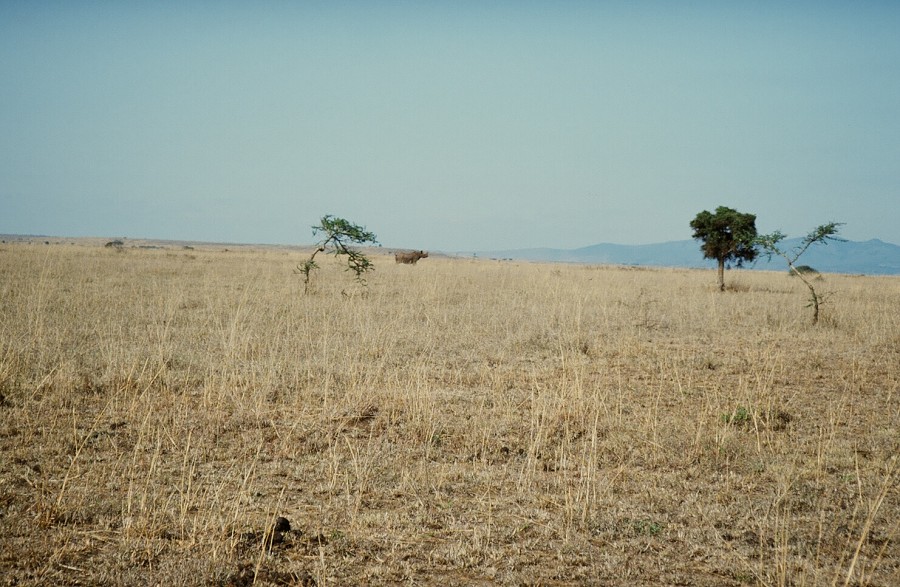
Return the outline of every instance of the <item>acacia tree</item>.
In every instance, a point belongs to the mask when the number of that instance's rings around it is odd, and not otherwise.
[[[718,284],[720,291],[725,291],[724,276],[725,265],[733,263],[736,267],[742,267],[745,261],[753,261],[757,255],[755,244],[757,233],[755,224],[756,216],[752,214],[742,213],[728,207],[718,206],[714,214],[705,210],[699,213],[690,223],[694,239],[703,241],[701,248],[705,258],[718,260]]]
[[[814,276],[808,270],[804,270],[805,266],[799,267],[795,265],[800,256],[812,245],[817,243],[827,245],[828,241],[834,241],[841,242],[846,240],[836,236],[842,223],[830,222],[819,226],[806,235],[799,245],[790,251],[780,248],[779,243],[787,236],[779,230],[767,235],[762,235],[757,238],[757,244],[762,247],[769,259],[774,254],[784,258],[788,264],[790,272],[800,278],[810,291],[810,302],[808,306],[813,307],[813,315],[812,324],[818,324],[820,305],[825,301],[824,294],[817,292],[812,281]]]
[[[309,259],[297,267],[297,271],[304,276],[304,293],[308,293],[311,272],[319,267],[315,260],[317,253],[328,251],[336,256],[346,255],[347,260],[346,270],[355,272],[355,280],[365,286],[364,274],[370,270],[374,270],[374,266],[367,256],[349,245],[354,244],[378,244],[375,234],[358,225],[352,223],[342,218],[326,215],[320,219],[320,224],[312,227],[313,235],[322,235]]]

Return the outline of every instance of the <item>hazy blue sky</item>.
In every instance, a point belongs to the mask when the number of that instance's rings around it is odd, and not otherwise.
[[[638,244],[690,238],[689,222],[699,210],[725,205],[757,214],[760,231],[781,229],[793,237],[829,220],[845,221],[844,237],[900,242],[900,3],[896,2],[234,2],[3,2],[0,6],[0,233],[12,233],[301,244],[313,241],[309,227],[327,212],[363,224],[386,246],[458,251],[552,246],[568,249],[603,242]]]

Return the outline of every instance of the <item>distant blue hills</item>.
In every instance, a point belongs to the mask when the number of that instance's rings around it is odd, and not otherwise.
[[[603,243],[575,249],[536,248],[501,251],[480,251],[475,254],[483,258],[505,259],[550,262],[696,268],[715,268],[715,261],[704,259],[700,250],[700,241],[684,240],[642,245],[623,245]],[[875,239],[860,242],[856,241],[830,242],[826,245],[818,244],[812,245],[797,261],[797,265],[807,265],[821,272],[855,274],[884,275],[900,275],[900,246]],[[788,270],[784,259],[774,256],[769,260],[762,256],[752,263],[745,266],[750,269],[767,270]],[[781,244],[784,250],[790,250],[799,245],[803,238],[785,239]]]

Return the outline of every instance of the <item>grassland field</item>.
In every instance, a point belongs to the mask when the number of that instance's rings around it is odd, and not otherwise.
[[[727,292],[717,292],[714,271],[541,264],[432,257],[408,267],[374,250],[375,269],[363,289],[332,258],[324,259],[307,295],[293,269],[309,255],[297,250],[210,247],[112,250],[99,243],[0,244],[0,585],[471,585],[900,586],[900,278],[824,274],[816,286],[829,294],[819,325],[811,326],[805,286],[785,272],[729,271]]]

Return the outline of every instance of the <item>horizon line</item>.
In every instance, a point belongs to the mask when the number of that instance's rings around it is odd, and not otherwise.
[[[251,246],[292,247],[303,247],[314,246],[314,243],[286,243],[235,241],[221,241],[185,238],[164,238],[145,236],[134,237],[102,235],[82,236],[60,235],[33,233],[0,233],[0,238],[4,239],[8,238],[19,239],[42,238],[82,240],[99,239],[116,239],[179,243],[201,243],[211,245]],[[586,248],[603,245],[608,245],[624,247],[637,247],[689,242],[698,239],[687,238],[635,244],[627,244],[601,241],[591,244],[569,248],[559,248],[547,246],[526,246],[514,248],[478,249],[428,249],[436,252],[449,253],[485,253],[544,250],[569,251],[575,251]],[[844,239],[844,242],[863,243],[875,241],[895,246],[900,246],[900,244],[874,237],[864,240]],[[422,249],[422,247],[407,247],[391,246],[381,243],[374,246],[370,245],[364,248],[401,249]],[[803,238],[802,236],[785,238],[791,240]]]

